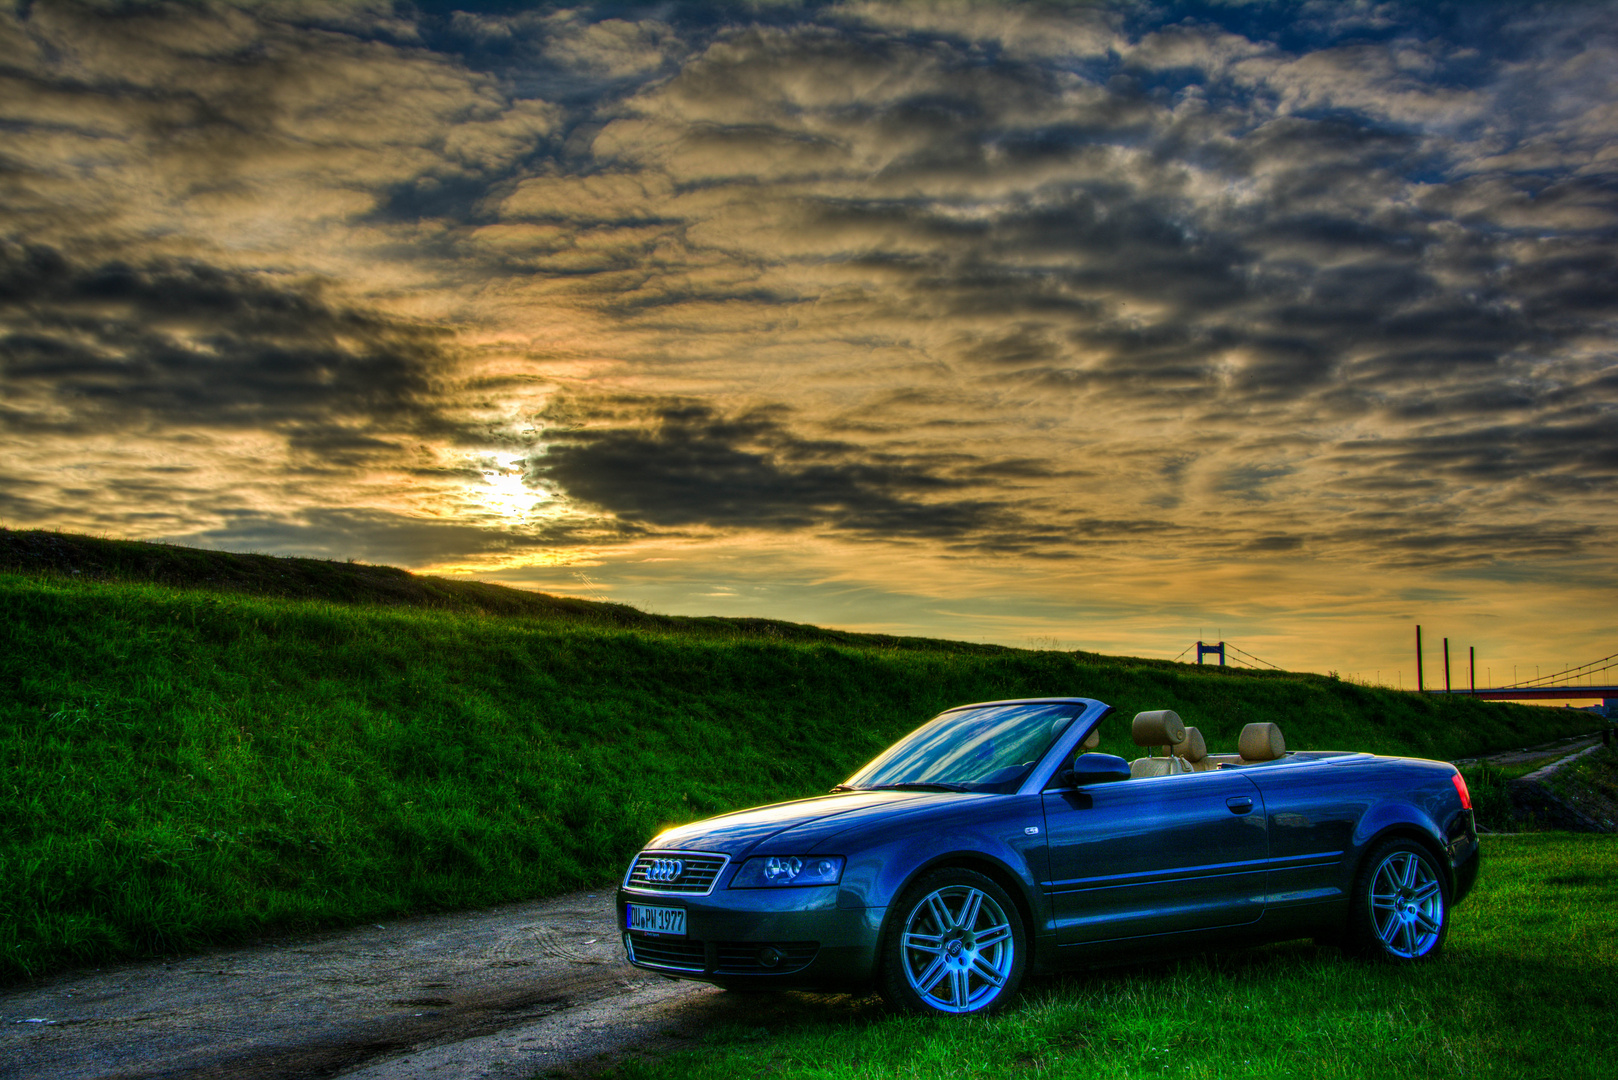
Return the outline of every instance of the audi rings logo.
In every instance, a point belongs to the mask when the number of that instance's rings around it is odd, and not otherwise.
[[[678,880],[685,868],[682,860],[676,859],[652,859],[646,864],[645,877],[648,882],[661,883],[672,883]]]

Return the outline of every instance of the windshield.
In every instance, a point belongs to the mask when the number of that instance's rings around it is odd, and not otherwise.
[[[923,789],[1013,792],[1057,738],[1084,709],[1084,705],[1070,701],[981,707],[947,712],[908,735],[841,786],[858,789],[917,787]]]

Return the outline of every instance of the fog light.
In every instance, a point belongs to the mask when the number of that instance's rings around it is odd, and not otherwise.
[[[757,950],[756,959],[763,968],[775,968],[779,963],[784,955],[774,947],[767,946]]]

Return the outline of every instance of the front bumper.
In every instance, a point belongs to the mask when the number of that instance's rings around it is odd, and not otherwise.
[[[867,984],[873,979],[884,908],[837,907],[837,887],[809,887],[769,889],[718,889],[706,896],[660,893],[619,887],[616,896],[616,919],[632,965],[673,977],[703,981],[722,986],[789,989],[854,987]],[[686,911],[686,934],[677,936],[628,931],[626,904],[630,903],[681,908]]]

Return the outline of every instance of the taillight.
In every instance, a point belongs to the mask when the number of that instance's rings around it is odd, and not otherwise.
[[[1460,800],[1463,809],[1472,810],[1472,804],[1468,788],[1462,775],[1457,770],[1452,776],[1452,780]]]

